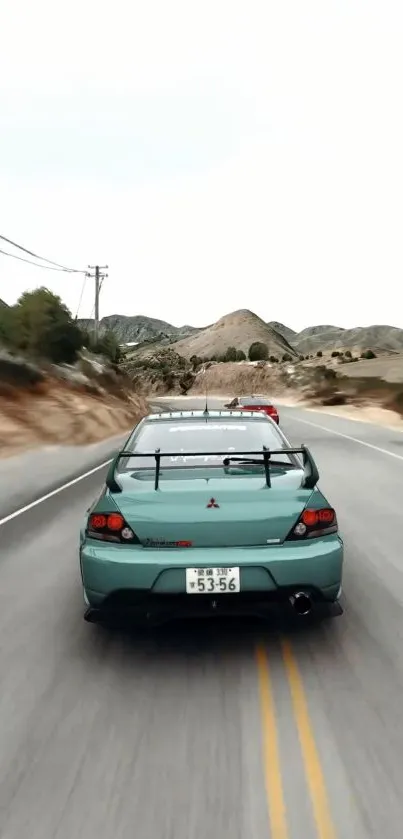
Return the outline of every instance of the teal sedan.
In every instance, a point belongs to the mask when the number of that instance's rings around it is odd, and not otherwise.
[[[339,600],[342,586],[343,542],[338,530],[337,514],[318,487],[319,473],[308,447],[293,447],[272,420],[261,412],[207,411],[153,413],[141,420],[111,464],[102,491],[86,515],[80,534],[80,564],[87,621],[129,616],[159,621],[177,617],[224,613],[266,615],[272,604],[281,604],[302,618],[314,613],[328,615],[342,614]]]

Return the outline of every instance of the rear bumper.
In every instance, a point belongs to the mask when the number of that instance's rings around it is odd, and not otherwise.
[[[198,612],[211,609],[212,600],[233,611],[238,610],[258,611],[252,604],[286,600],[296,589],[310,591],[314,600],[333,602],[337,599],[342,581],[343,543],[338,534],[293,544],[249,548],[169,549],[152,550],[138,547],[102,545],[89,540],[83,544],[79,553],[83,586],[89,605],[94,608],[101,608],[116,604],[140,611],[165,610]],[[222,567],[240,566],[241,592],[234,594],[218,595],[186,594],[185,567]]]

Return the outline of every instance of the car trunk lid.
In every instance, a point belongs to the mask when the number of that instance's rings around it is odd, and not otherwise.
[[[267,486],[263,475],[212,477],[198,477],[182,474],[178,479],[178,470],[165,470],[173,473],[167,476],[162,469],[159,490],[154,489],[153,476],[138,472],[119,478],[123,492],[113,497],[123,516],[145,547],[174,547],[179,543],[189,547],[233,547],[265,545],[283,541],[306,505],[313,490],[301,488],[302,470],[278,471],[271,469],[271,487]]]

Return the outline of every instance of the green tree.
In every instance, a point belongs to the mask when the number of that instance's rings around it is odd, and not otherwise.
[[[236,353],[236,361],[245,361],[246,359],[246,355],[244,351],[242,350],[237,350]]]
[[[47,359],[55,363],[73,363],[83,342],[82,332],[73,320],[71,314],[60,298],[47,289],[43,287],[31,292],[25,292],[19,299],[14,309],[14,323],[16,348],[29,355],[39,358]]]
[[[15,315],[15,307],[9,307],[1,304],[0,309],[0,345],[2,344],[11,349],[15,348],[16,342]]]
[[[251,344],[248,352],[248,356],[250,361],[268,360],[269,352],[268,347],[265,343],[261,342],[255,342]]]

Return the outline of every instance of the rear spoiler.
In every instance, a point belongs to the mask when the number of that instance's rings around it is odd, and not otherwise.
[[[269,449],[265,448],[257,451],[207,452],[182,452],[162,452],[158,449],[151,453],[122,451],[118,453],[110,465],[106,479],[106,486],[112,493],[118,493],[122,491],[121,486],[117,483],[115,472],[119,460],[126,458],[142,458],[149,457],[155,459],[155,490],[158,490],[162,457],[198,457],[202,456],[243,457],[260,457],[264,466],[267,487],[271,488],[270,469],[270,458],[274,455],[302,455],[304,472],[300,488],[313,489],[319,480],[319,473],[312,455],[308,448],[303,444],[298,448]]]

